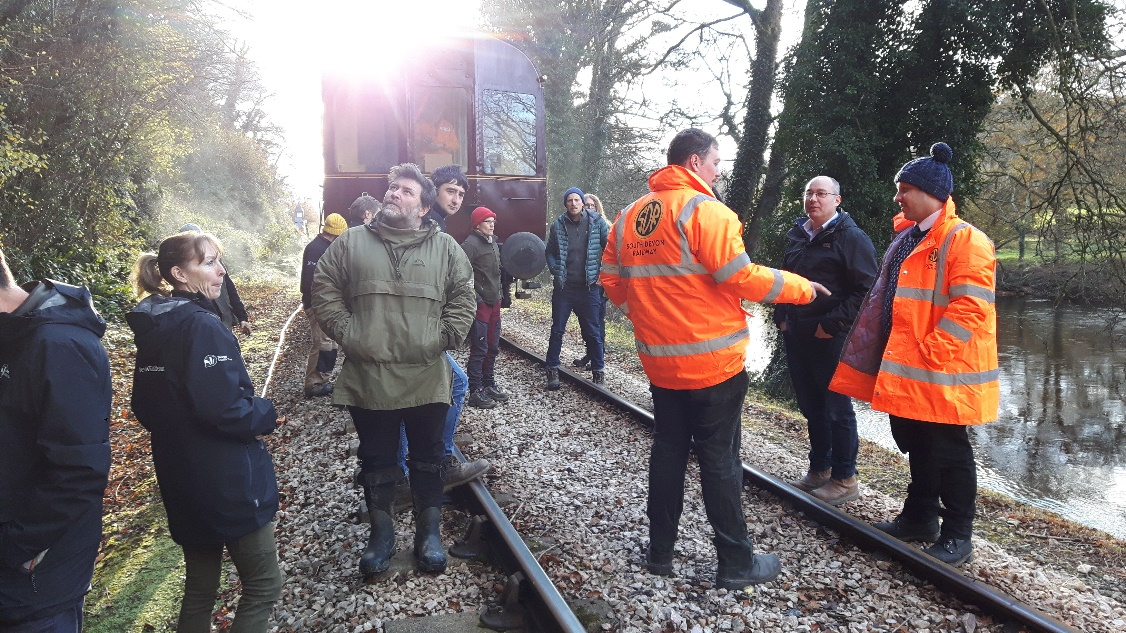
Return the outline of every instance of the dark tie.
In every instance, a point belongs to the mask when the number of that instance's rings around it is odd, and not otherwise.
[[[900,243],[887,267],[887,286],[884,297],[882,319],[882,333],[885,341],[889,337],[892,324],[892,307],[898,284],[900,269],[904,261],[926,234],[916,225]]]

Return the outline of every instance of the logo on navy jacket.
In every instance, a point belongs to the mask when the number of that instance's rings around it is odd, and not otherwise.
[[[223,355],[208,355],[203,358],[204,368],[211,368],[217,365],[217,363],[231,360],[230,357]]]
[[[0,367],[0,378],[6,379],[10,379],[9,365],[5,364]]]

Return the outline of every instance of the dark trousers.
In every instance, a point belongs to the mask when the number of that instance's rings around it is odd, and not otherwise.
[[[236,568],[243,589],[230,631],[237,633],[264,633],[268,628],[274,605],[281,595],[282,579],[274,536],[274,523],[270,522],[251,533],[226,544],[183,546],[186,569],[184,596],[177,624],[178,633],[209,633],[211,629],[212,615],[219,592],[223,551],[225,547]]]
[[[501,306],[499,302],[491,306],[484,302],[478,301],[475,318],[469,333],[470,351],[467,367],[469,390],[474,392],[486,386],[495,385],[495,361],[499,351],[499,345],[501,321]]]
[[[911,475],[902,512],[903,517],[912,521],[928,521],[941,515],[943,519],[941,529],[942,537],[971,538],[975,512],[976,490],[976,464],[966,426],[920,421],[891,415],[890,420],[892,435],[899,449],[908,455]]]
[[[8,624],[0,623],[0,633],[81,633],[83,613],[84,598],[80,598],[74,603],[59,613],[46,617],[34,620]]]
[[[602,308],[602,290],[598,285],[586,287],[567,286],[553,289],[552,298],[552,325],[546,359],[547,368],[559,367],[562,341],[570,315],[573,311],[579,322],[580,330],[590,358],[592,370],[604,370],[604,351],[602,330],[600,324],[600,316]]]
[[[856,461],[859,445],[856,419],[851,398],[827,389],[839,361],[845,340],[844,336],[822,339],[812,335],[788,331],[782,334],[792,383],[799,408],[806,419],[810,443],[809,460],[810,470],[819,471],[831,470],[831,477],[840,481],[856,474]]]
[[[683,509],[684,481],[690,449],[694,449],[698,457],[705,510],[714,533],[721,574],[726,569],[738,571],[748,569],[753,554],[741,503],[742,475],[740,455],[741,441],[741,412],[749,382],[746,372],[742,371],[716,386],[695,390],[674,390],[652,386],[655,424],[649,468],[648,515],[650,523],[650,546],[657,555],[671,554],[677,536],[679,520]]]
[[[370,485],[390,484],[403,478],[402,472],[398,464],[400,445],[400,429],[405,428],[408,450],[408,471],[417,509],[440,507],[442,490],[442,467],[445,453],[443,439],[446,413],[450,405],[446,403],[433,403],[409,408],[390,410],[370,410],[352,406],[348,408],[354,422],[360,443],[358,454],[364,479]]]

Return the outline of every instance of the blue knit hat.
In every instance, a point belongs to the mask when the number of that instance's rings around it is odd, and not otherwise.
[[[895,183],[904,182],[915,186],[941,201],[945,202],[953,191],[953,180],[951,171],[947,165],[952,158],[954,152],[945,142],[938,142],[930,147],[930,157],[919,158],[910,161],[904,165],[894,178]]]
[[[572,187],[567,190],[563,195],[563,201],[565,205],[566,203],[567,197],[573,193],[579,195],[580,199],[585,203],[585,195],[582,190],[576,187]]]

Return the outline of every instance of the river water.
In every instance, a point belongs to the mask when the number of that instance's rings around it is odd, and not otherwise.
[[[1047,301],[1023,298],[997,298],[1001,400],[999,421],[970,429],[978,464],[979,485],[1059,514],[1126,540],[1126,324],[1116,324],[1113,311],[1054,305]],[[860,436],[895,450],[886,415],[856,403]],[[752,343],[748,359],[768,358],[776,336],[767,318],[751,318]],[[747,364],[750,370],[763,369],[758,361]]]

